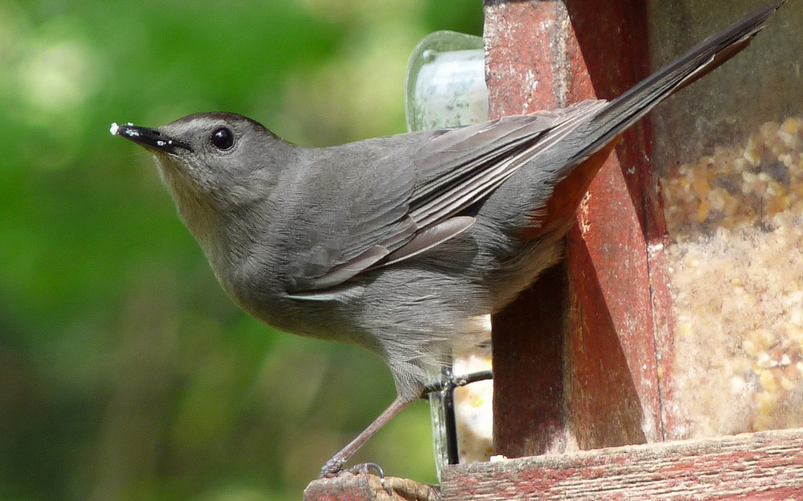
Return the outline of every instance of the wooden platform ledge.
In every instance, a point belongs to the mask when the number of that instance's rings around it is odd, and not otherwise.
[[[728,501],[735,500],[803,500],[803,428],[755,433],[709,439],[659,443],[584,451],[551,456],[541,456],[487,463],[453,466],[444,471],[441,492],[441,501],[494,500],[629,500],[675,500],[686,499]]]
[[[803,500],[803,429],[791,429],[715,438],[619,447],[456,466],[445,468],[441,490],[436,487],[416,483],[412,480],[387,477],[386,484],[394,491],[392,496],[385,491],[376,475],[347,475],[334,479],[315,480],[306,488],[305,501],[402,501],[456,501],[553,500],[637,501],[641,500],[760,501]]]

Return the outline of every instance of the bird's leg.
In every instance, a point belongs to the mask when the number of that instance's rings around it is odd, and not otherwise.
[[[372,423],[352,441],[336,454],[325,464],[321,471],[321,477],[331,478],[335,477],[342,471],[342,467],[357,450],[389,421],[411,403],[411,399],[399,396],[392,402],[388,408],[379,415],[373,423]]]
[[[400,412],[415,399],[404,398],[399,396],[369,426],[325,464],[321,471],[321,478],[334,478],[343,470],[343,466],[357,450],[389,421]],[[452,384],[455,388],[472,382],[492,378],[492,374],[489,370],[455,378]],[[434,382],[429,384],[422,391],[421,398],[434,391],[441,391],[444,387],[443,382]],[[369,465],[360,465],[349,470],[358,471],[367,471]]]

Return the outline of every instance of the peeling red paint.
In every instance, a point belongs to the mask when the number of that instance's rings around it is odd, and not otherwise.
[[[496,426],[496,452],[510,457],[570,450],[575,442],[581,449],[662,440],[663,436],[657,352],[667,344],[656,346],[653,322],[662,315],[653,314],[652,289],[666,283],[650,280],[651,263],[645,235],[663,235],[663,222],[655,196],[649,163],[650,129],[647,122],[631,127],[590,186],[589,196],[582,201],[581,230],[576,226],[568,235],[565,270],[546,274],[512,311],[519,313],[539,307],[534,302],[566,287],[564,309],[554,308],[537,317],[529,325],[511,320],[508,311],[494,321],[494,364],[498,390],[495,404],[501,420]],[[554,108],[592,97],[615,98],[649,74],[647,46],[647,12],[643,1],[592,2],[587,0],[568,0],[565,5],[558,1],[487,3],[486,8],[486,64],[493,116]],[[515,364],[525,354],[552,366],[555,352],[531,341],[533,334],[541,338],[558,337],[562,370],[541,374]],[[521,416],[529,401],[538,412]],[[565,273],[569,285],[563,285],[559,273]],[[498,349],[515,351],[509,357]]]

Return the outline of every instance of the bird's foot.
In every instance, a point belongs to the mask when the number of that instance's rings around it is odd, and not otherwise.
[[[335,478],[345,473],[357,475],[364,474],[370,474],[371,469],[375,470],[382,486],[391,496],[393,491],[386,484],[384,470],[376,463],[370,462],[357,464],[346,469],[343,469],[343,463],[334,459],[326,463],[322,469],[321,474],[319,478]]]

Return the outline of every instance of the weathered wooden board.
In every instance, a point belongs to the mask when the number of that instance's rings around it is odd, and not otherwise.
[[[442,501],[493,500],[629,500],[677,500],[684,499],[725,501],[738,500],[803,500],[803,428],[747,434],[706,440],[670,442],[596,450],[449,467],[443,472]]]

